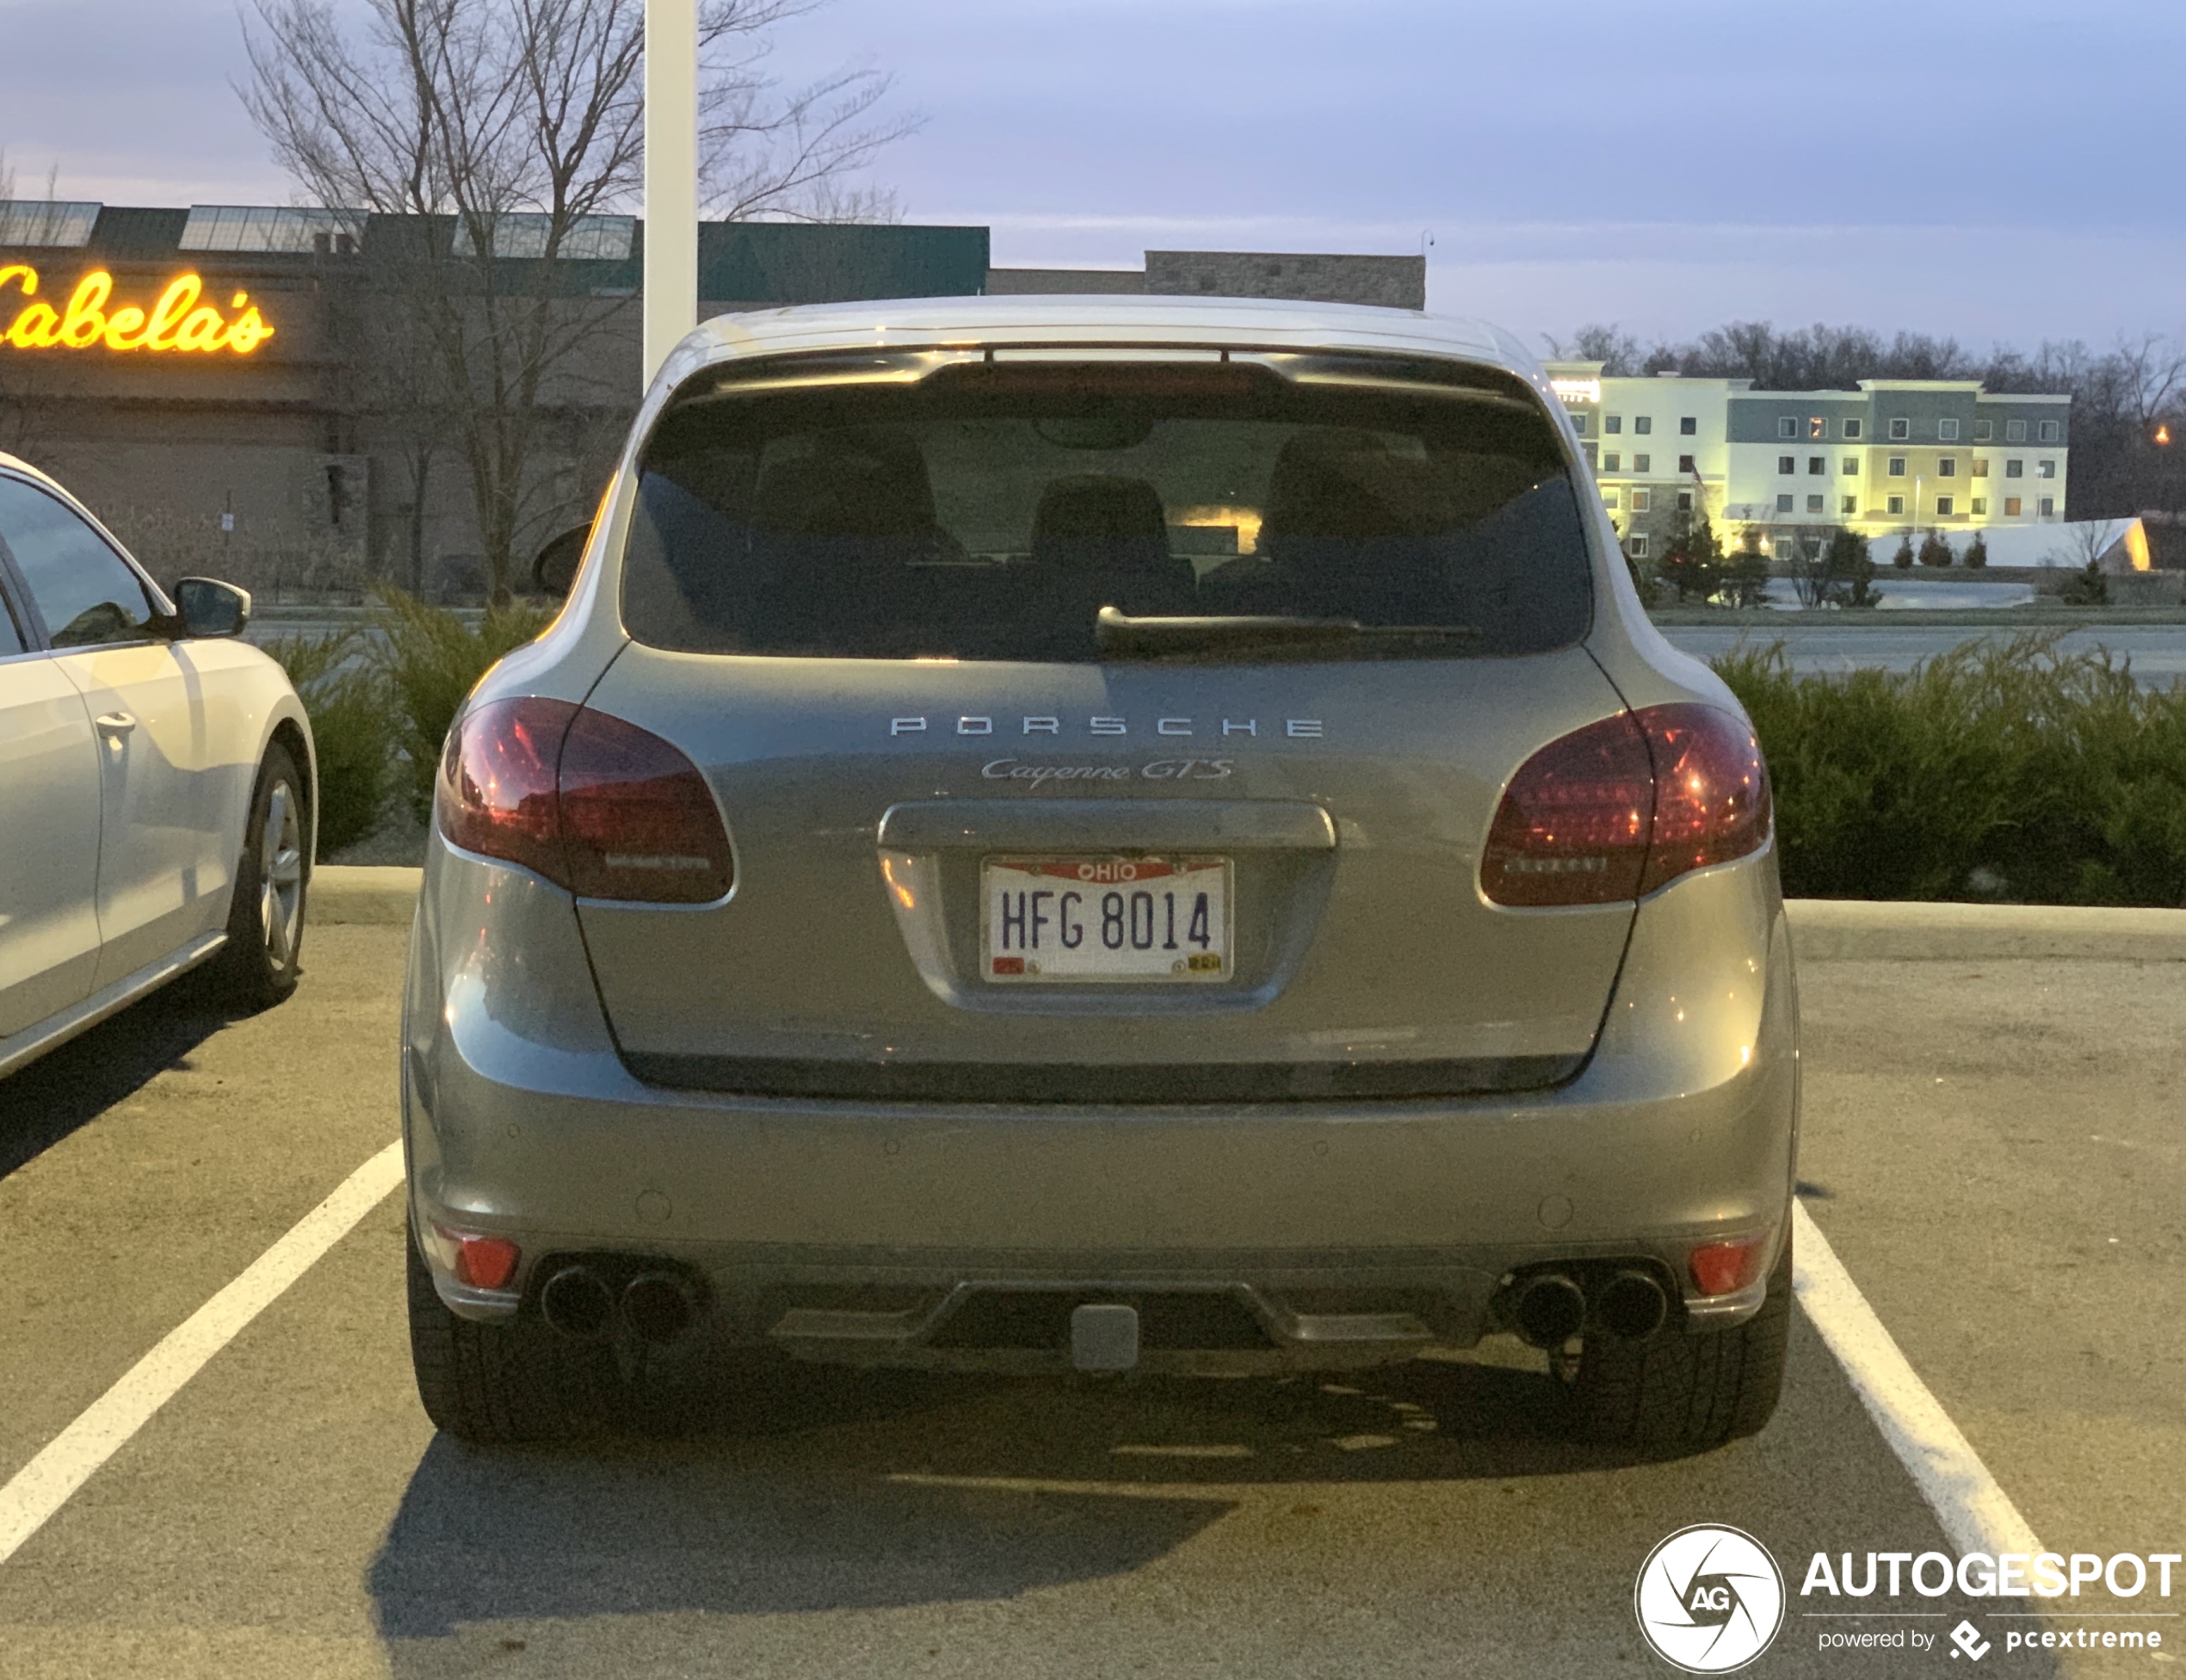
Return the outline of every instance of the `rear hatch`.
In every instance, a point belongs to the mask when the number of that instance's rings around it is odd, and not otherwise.
[[[950,365],[742,368],[687,391],[651,440],[622,575],[627,646],[587,702],[664,738],[701,769],[733,841],[733,890],[713,905],[581,902],[584,931],[616,1041],[639,1076],[667,1084],[784,1095],[951,1101],[1166,1102],[1427,1095],[1540,1087],[1575,1072],[1596,1035],[1631,923],[1631,903],[1514,911],[1483,899],[1479,858],[1506,781],[1541,745],[1621,709],[1616,693],[1582,648],[1592,597],[1578,495],[1555,431],[1529,391],[1490,370],[1279,356],[1096,362],[1058,352],[1018,362],[971,355]]]

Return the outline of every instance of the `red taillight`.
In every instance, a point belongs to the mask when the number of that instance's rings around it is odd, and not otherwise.
[[[1770,806],[1766,771],[1751,731],[1730,714],[1703,705],[1675,703],[1616,715],[1565,736],[1534,754],[1512,779],[1491,825],[1482,865],[1483,890],[1491,901],[1513,906],[1572,905],[1633,899],[1690,870],[1746,855],[1763,845],[1769,833]]]
[[[645,902],[708,903],[726,896],[732,881],[731,850],[719,812],[702,775],[681,751],[662,738],[621,720],[559,701],[528,697],[487,703],[464,716],[448,738],[435,806],[442,834],[455,846],[521,864],[584,897]]]
[[[1702,1296],[1729,1295],[1751,1286],[1758,1278],[1767,1239],[1764,1236],[1716,1243],[1695,1248],[1689,1255],[1689,1269],[1696,1288]]]
[[[1645,737],[1631,713],[1621,713],[1559,738],[1532,756],[1512,779],[1491,827],[1483,865],[1483,888],[1492,902],[1521,906],[1590,904],[1636,898],[1646,864],[1654,795],[1652,765]]]

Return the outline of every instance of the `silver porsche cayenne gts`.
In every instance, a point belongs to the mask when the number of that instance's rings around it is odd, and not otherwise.
[[[1545,1350],[1577,1431],[1648,1452],[1695,1450],[1761,1428],[1775,1404],[1788,1329],[1797,1090],[1795,997],[1764,768],[1749,722],[1720,681],[1665,645],[1644,617],[1576,437],[1533,359],[1498,330],[1394,310],[1149,297],[855,303],[718,318],[684,341],[646,397],[554,627],[481,682],[448,737],[407,980],[404,1059],[413,1352],[424,1405],[440,1428],[475,1441],[558,1436],[606,1424],[664,1362],[713,1372],[750,1357],[1021,1372],[1268,1373],[1365,1367],[1515,1335]]]

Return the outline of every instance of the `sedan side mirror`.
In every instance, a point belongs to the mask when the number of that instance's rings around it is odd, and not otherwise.
[[[535,560],[533,571],[534,584],[539,591],[557,599],[565,598],[572,584],[592,528],[588,523],[569,528],[552,540],[540,550]]]
[[[250,621],[252,597],[247,591],[225,582],[204,578],[184,578],[176,584],[174,596],[182,633],[188,638],[231,638],[240,634]]]

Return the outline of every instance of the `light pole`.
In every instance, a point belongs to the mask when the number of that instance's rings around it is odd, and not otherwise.
[[[675,346],[697,323],[698,115],[696,0],[645,0],[644,205],[645,212],[642,380],[648,386]]]

